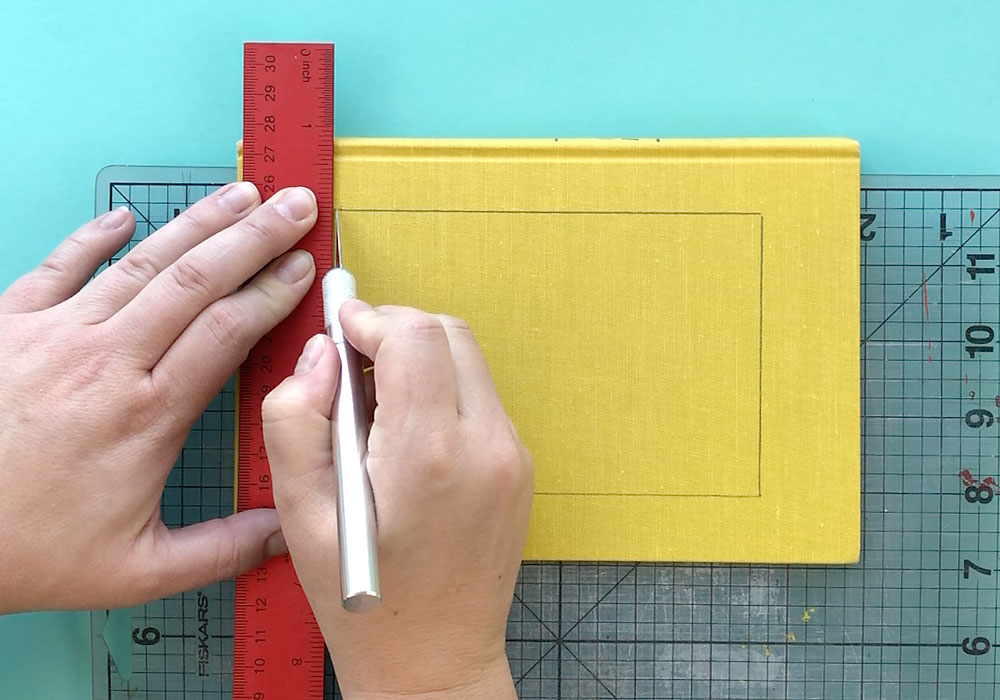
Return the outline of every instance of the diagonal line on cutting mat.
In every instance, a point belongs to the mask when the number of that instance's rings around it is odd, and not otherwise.
[[[594,671],[590,669],[585,662],[567,646],[563,644],[563,647],[568,654],[572,656],[583,669],[587,671],[608,693],[611,697],[617,700],[617,696],[615,694],[602,679],[598,677]],[[560,668],[560,677],[561,679],[562,672]]]
[[[971,234],[946,258],[927,275],[902,302],[897,305],[879,324],[875,329],[868,333],[861,343],[863,345],[867,342],[901,309],[909,302],[911,298],[922,291],[926,282],[930,281],[935,275],[942,271],[945,265],[956,255],[977,235],[982,232],[983,228],[994,218],[1000,213],[1000,209],[996,209],[989,217],[982,221],[978,228]]]
[[[581,624],[585,618],[599,606],[611,593],[615,591],[620,584],[631,574],[637,572],[637,565],[632,565],[628,572],[623,576],[614,584],[596,601],[592,607],[587,610],[575,623],[558,637],[561,642],[570,632]]]
[[[543,660],[554,650],[560,645],[557,643],[553,643],[551,647],[543,654],[525,671],[521,674],[519,678],[515,680],[515,685],[525,680],[528,674],[529,674],[540,665]]]
[[[559,635],[547,625],[541,617],[516,593],[515,593],[513,597],[515,601],[519,602],[525,610],[526,610],[550,633],[554,639],[558,639]]]
[[[149,218],[130,200],[128,196],[123,193],[116,185],[112,185],[112,189],[117,192],[133,211],[141,217],[144,222],[150,227],[150,233],[159,229],[157,226],[153,225]]]

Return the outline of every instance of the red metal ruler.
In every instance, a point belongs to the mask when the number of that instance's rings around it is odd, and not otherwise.
[[[270,472],[262,434],[261,403],[268,391],[292,372],[304,342],[324,327],[320,283],[321,272],[332,266],[333,156],[334,118],[334,48],[332,44],[301,43],[246,43],[244,57],[244,104],[242,178],[257,185],[264,200],[287,185],[307,185],[316,195],[320,213],[316,224],[298,246],[312,252],[320,275],[297,310],[256,345],[241,368],[238,383],[236,504],[239,511],[261,507],[273,507]],[[323,697],[324,642],[288,556],[273,559],[237,580],[235,591],[233,658],[233,700],[279,700]]]

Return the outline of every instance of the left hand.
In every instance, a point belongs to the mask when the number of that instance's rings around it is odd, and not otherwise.
[[[309,288],[316,274],[312,258],[302,250],[283,255],[315,224],[316,198],[305,188],[282,190],[262,206],[254,185],[239,182],[208,196],[132,249],[124,258],[87,283],[95,268],[128,241],[135,223],[126,211],[116,210],[82,227],[0,297],[0,365],[6,373],[0,387],[0,517],[6,534],[0,548],[0,612],[38,609],[123,607],[232,576],[286,550],[274,510],[254,510],[187,527],[169,530],[161,520],[159,504],[164,484],[193,422],[261,336],[291,312]]]

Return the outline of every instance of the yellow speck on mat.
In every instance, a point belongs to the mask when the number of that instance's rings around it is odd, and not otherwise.
[[[535,492],[527,559],[841,563],[857,561],[859,550],[859,164],[857,143],[843,139],[681,140],[399,140],[343,138],[335,143],[335,203],[340,212],[343,261],[358,280],[359,296],[374,304],[404,304],[463,317],[482,346],[504,405],[535,461]]]

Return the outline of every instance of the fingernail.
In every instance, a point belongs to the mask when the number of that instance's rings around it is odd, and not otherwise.
[[[241,213],[258,201],[258,192],[256,186],[250,182],[236,182],[228,185],[217,191],[219,203],[222,207],[233,213]]]
[[[129,211],[127,206],[121,206],[100,216],[99,222],[101,227],[108,230],[113,230],[123,226],[129,217]]]
[[[264,552],[267,559],[286,554],[288,550],[287,545],[283,536],[283,533],[279,530],[268,537],[265,543]]]
[[[322,335],[314,335],[306,344],[298,360],[294,370],[294,374],[298,375],[306,373],[310,371],[315,367],[323,353],[324,343]]]
[[[310,189],[303,187],[297,187],[283,191],[274,202],[274,209],[283,217],[291,221],[300,221],[308,217],[316,208],[316,200]]]
[[[286,255],[284,259],[280,262],[275,271],[275,275],[283,282],[287,284],[293,284],[301,280],[312,270],[313,264],[313,259],[310,253],[300,249]]]

